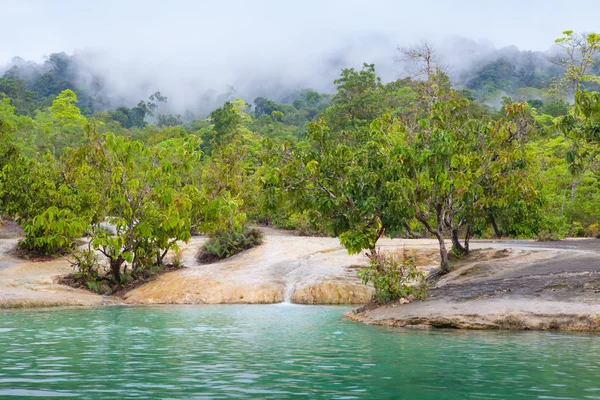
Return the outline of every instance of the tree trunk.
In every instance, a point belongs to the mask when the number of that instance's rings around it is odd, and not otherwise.
[[[417,214],[416,219],[423,224],[427,232],[434,235],[437,239],[439,243],[440,255],[440,270],[441,274],[449,273],[449,265],[448,254],[447,249],[445,245],[443,231],[444,233],[444,222],[442,218],[442,209],[441,205],[437,205],[436,209],[437,219],[437,225],[435,231],[431,226],[428,221],[426,215],[422,214],[424,213]]]
[[[574,224],[574,213],[573,206],[576,194],[577,187],[577,183],[575,179],[575,178],[572,179],[571,190],[571,197],[570,201],[571,205],[570,214],[571,214],[570,219],[570,224],[568,236],[571,237],[573,236]]]
[[[449,264],[447,248],[446,248],[443,236],[441,233],[436,231],[434,234],[438,240],[439,244],[440,256],[440,262],[441,272],[445,274],[449,272]]]
[[[404,222],[403,224],[405,229],[407,233],[407,237],[410,239],[415,238],[416,236],[411,230],[411,229],[408,223]]]
[[[497,225],[496,221],[492,212],[490,210],[488,213],[489,220],[494,231],[495,237],[499,239],[502,237],[502,234]]]
[[[465,242],[465,246],[464,246],[468,254],[470,250],[470,247],[469,249],[471,234],[470,225],[467,225],[466,230],[465,239],[464,244]]]
[[[451,239],[454,251],[461,255],[465,255],[468,254],[468,249],[461,244],[460,241],[459,236],[459,232],[457,228],[455,228],[451,230]]]
[[[121,266],[124,261],[123,259],[120,255],[118,258],[114,259],[110,259],[109,264],[110,264],[110,268],[113,278],[114,279],[116,283],[120,285],[122,283],[121,272]]]

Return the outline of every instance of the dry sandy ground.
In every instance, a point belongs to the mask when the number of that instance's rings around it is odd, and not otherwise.
[[[66,259],[43,262],[31,262],[14,258],[11,254],[17,243],[18,238],[0,239],[0,308],[35,307],[77,305],[81,306],[123,302],[133,304],[191,304],[214,303],[274,303],[286,301],[308,304],[365,304],[372,298],[372,289],[361,284],[356,275],[357,265],[367,265],[364,256],[349,256],[336,239],[292,236],[288,233],[265,228],[266,237],[264,244],[225,261],[206,265],[197,265],[195,255],[206,239],[197,237],[181,247],[182,261],[187,268],[162,275],[156,279],[126,294],[124,299],[113,298],[107,299],[83,290],[79,290],[55,283],[57,277],[72,272],[72,268]]]
[[[558,242],[541,243],[526,241],[480,241],[475,244],[477,248],[490,248],[475,253],[468,259],[456,263],[455,269],[433,285],[426,300],[401,305],[394,304],[377,307],[367,307],[345,314],[348,318],[366,323],[412,327],[443,327],[485,329],[526,329],[592,331],[600,331],[600,239],[577,239]]]
[[[189,268],[162,275],[158,279],[128,293],[125,297],[127,303],[157,304],[173,303],[186,304],[211,303],[274,303],[286,301],[307,304],[363,304],[369,301],[372,296],[372,289],[361,284],[356,275],[356,266],[367,264],[364,256],[349,256],[337,239],[293,236],[279,231],[266,229],[265,243],[227,260],[212,264],[198,265],[195,259],[196,253],[206,239],[195,238],[182,248],[182,262]]]
[[[103,298],[84,290],[80,290],[54,283],[55,277],[61,275],[65,275],[72,272],[72,268],[66,259],[60,259],[44,262],[30,262],[14,258],[9,254],[16,247],[17,239],[0,239],[0,308],[42,307],[59,306],[84,306],[99,305],[103,303]]]

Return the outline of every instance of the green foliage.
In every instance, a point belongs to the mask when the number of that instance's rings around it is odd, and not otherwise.
[[[98,282],[101,277],[101,267],[99,258],[95,251],[88,247],[87,249],[76,249],[71,255],[69,261],[76,271],[74,277],[80,284],[87,285],[90,289],[98,292],[100,288]]]
[[[600,238],[600,224],[596,223],[593,223],[595,224],[591,224],[588,228],[587,227],[584,234],[587,238],[588,237]]]
[[[39,160],[32,160],[15,153],[9,159],[0,174],[0,203],[3,215],[15,219],[22,225],[25,232],[25,238],[19,246],[37,253],[47,254],[65,251],[73,245],[75,238],[80,237],[85,231],[90,221],[91,214],[85,201],[86,196],[74,188],[65,181],[65,172],[62,167],[52,156],[48,154]]]
[[[467,88],[453,87],[448,76],[423,54],[412,53],[422,79],[407,78],[382,83],[372,64],[342,70],[333,95],[323,95],[308,88],[289,96],[284,104],[265,97],[255,98],[253,111],[242,99],[227,101],[204,121],[165,113],[166,96],[158,92],[134,106],[107,110],[102,100],[76,87],[72,56],[52,54],[43,68],[30,70],[18,59],[0,80],[0,211],[3,217],[16,218],[26,232],[21,246],[41,253],[68,250],[83,232],[91,232],[91,245],[108,259],[109,278],[116,287],[161,268],[165,255],[192,234],[221,232],[211,244],[214,257],[227,256],[245,245],[240,233],[246,224],[259,221],[309,234],[335,234],[351,254],[366,250],[373,256],[380,237],[422,234],[438,238],[443,267],[447,268],[445,239],[451,238],[456,253],[468,254],[470,237],[593,236],[600,217],[600,94],[593,92],[598,86],[600,39],[597,34],[577,34],[567,30],[558,41],[551,63],[541,61],[539,53],[511,50],[461,79]],[[108,223],[115,228],[110,232],[96,228]]]
[[[284,160],[281,167],[271,171],[272,180],[265,183],[269,186],[273,182],[282,182],[288,200],[300,211],[313,210],[318,218],[338,237],[351,253],[357,253],[364,249],[373,249],[376,242],[386,229],[397,230],[402,226],[406,211],[402,207],[404,193],[399,189],[401,182],[393,182],[396,178],[394,166],[385,162],[394,137],[376,129],[377,125],[356,130],[340,132],[334,131],[327,126],[323,119],[310,124],[307,134],[310,142],[298,148],[292,158]]]
[[[85,218],[79,217],[73,213],[71,209],[59,209],[53,206],[47,209],[40,214],[27,221],[23,224],[23,229],[26,235],[25,239],[19,242],[19,247],[23,249],[31,250],[37,253],[46,254],[53,254],[66,251],[72,247],[74,243],[74,239],[82,236],[87,226]]]
[[[563,31],[563,36],[555,40],[556,45],[560,51],[551,57],[551,62],[564,68],[564,74],[553,81],[553,91],[558,94],[575,95],[589,83],[600,83],[600,78],[592,73],[593,68],[597,61],[597,58],[600,53],[600,35],[592,32],[588,33],[576,33],[570,30]]]
[[[563,100],[556,100],[558,101],[548,102],[544,103],[540,110],[544,114],[549,115],[553,117],[557,117],[567,115],[569,111],[569,104]]]
[[[241,230],[230,230],[218,232],[212,235],[206,244],[200,250],[197,256],[198,263],[209,263],[228,258],[244,250],[252,248],[262,243],[263,235],[259,229],[255,228],[246,228]]]
[[[94,171],[96,175],[93,179],[107,184],[107,188],[100,188],[105,195],[100,202],[106,207],[104,212],[115,229],[114,236],[98,229],[94,234],[91,244],[108,258],[114,283],[118,284],[122,283],[122,269],[124,265],[130,265],[134,275],[150,265],[162,265],[164,257],[170,249],[177,249],[177,241],[187,241],[191,235],[191,221],[194,187],[184,184],[182,180],[183,173],[190,169],[199,156],[195,151],[193,142],[182,142],[176,148],[154,147],[146,147],[140,142],[130,141],[125,138],[109,135],[90,142],[84,162],[102,166]],[[87,178],[80,177],[79,184],[89,188]]]
[[[402,298],[411,299],[418,299],[424,297],[426,293],[427,286],[424,280],[425,278],[424,272],[418,269],[415,264],[415,257],[409,254],[406,248],[401,257],[390,253],[378,253],[371,256],[369,267],[358,270],[358,274],[364,284],[372,283],[375,290],[374,301],[382,303],[396,301]]]
[[[548,231],[539,231],[537,235],[537,240],[541,242],[557,241],[560,240],[558,235],[554,232]]]

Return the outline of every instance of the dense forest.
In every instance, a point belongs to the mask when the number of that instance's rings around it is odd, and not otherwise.
[[[453,80],[434,56],[436,50],[426,43],[400,50],[401,59],[412,76],[384,83],[372,64],[342,70],[335,83],[336,93],[324,94],[310,89],[300,90],[286,103],[262,97],[247,101],[240,99],[227,101],[207,116],[166,113],[169,98],[159,91],[135,104],[113,108],[105,96],[103,80],[92,76],[83,87],[72,57],[62,53],[51,55],[43,65],[15,60],[0,79],[0,211],[3,218],[15,219],[25,231],[19,247],[29,254],[64,254],[74,249],[84,235],[90,239],[86,250],[77,249],[72,256],[80,278],[92,289],[102,280],[114,288],[162,267],[168,251],[197,233],[208,234],[223,244],[214,251],[224,257],[254,234],[250,227],[258,222],[307,234],[336,236],[351,253],[366,251],[372,261],[372,272],[363,272],[363,279],[381,284],[377,271],[387,274],[392,263],[396,284],[416,277],[405,263],[378,253],[377,242],[380,237],[431,237],[439,240],[441,273],[450,270],[449,253],[467,254],[471,238],[511,237],[555,240],[568,236],[597,236],[600,230],[600,93],[595,91],[600,81],[600,35],[566,32],[557,40],[550,56],[513,50]],[[450,239],[453,247],[447,250],[445,239]],[[396,287],[397,293],[405,293],[406,287]]]

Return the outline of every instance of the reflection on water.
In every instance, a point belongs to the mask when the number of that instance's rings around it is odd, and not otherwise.
[[[12,311],[0,312],[0,397],[23,398],[27,397],[134,398],[292,398],[374,399],[543,398],[600,399],[600,336],[575,334],[445,331],[425,331],[366,326],[340,320],[343,307],[260,305],[244,306],[110,307],[91,309]]]

